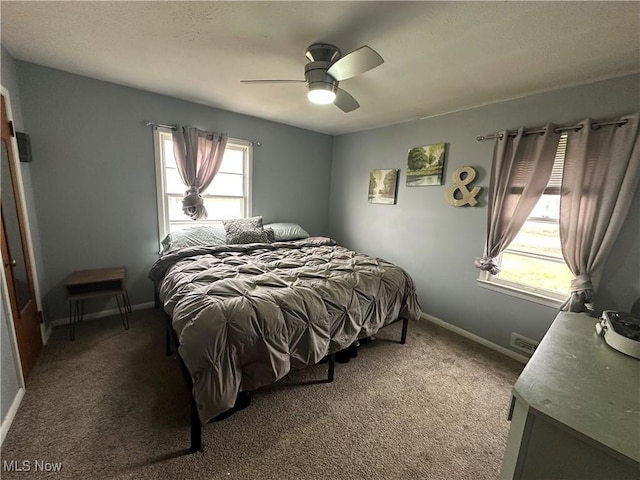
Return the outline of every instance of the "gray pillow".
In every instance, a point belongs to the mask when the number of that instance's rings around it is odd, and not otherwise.
[[[223,221],[226,234],[226,244],[232,244],[263,243],[269,243],[269,239],[263,227],[261,216],[247,218],[230,220]]]
[[[299,225],[295,223],[281,222],[265,225],[265,229],[271,228],[274,233],[275,241],[285,241],[308,238],[309,234]]]
[[[226,245],[226,233],[222,225],[207,225],[205,226],[192,227],[170,233],[161,241],[163,248],[161,253],[163,254],[183,248],[207,245]]]

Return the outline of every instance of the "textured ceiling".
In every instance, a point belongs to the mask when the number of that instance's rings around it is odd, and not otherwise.
[[[102,2],[61,2],[1,1],[1,42],[14,58],[91,77],[329,134],[347,133],[450,112],[534,93],[640,71],[640,2]],[[345,114],[334,106],[311,105],[306,99],[304,84],[242,85],[239,80],[260,78],[303,79],[306,47],[315,42],[331,42],[345,54],[366,43],[382,55],[385,64],[360,76],[339,84],[362,104],[360,109]]]

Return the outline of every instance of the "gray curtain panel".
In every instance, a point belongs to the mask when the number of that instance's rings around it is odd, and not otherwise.
[[[188,188],[182,201],[183,212],[193,220],[207,218],[207,212],[200,193],[208,187],[220,168],[228,139],[226,135],[203,131],[196,128],[178,127],[173,133],[173,147],[178,171],[183,182]]]
[[[555,125],[547,124],[543,134],[524,134],[524,127],[520,128],[515,136],[510,136],[508,131],[500,132],[500,137],[496,140],[490,182],[486,243],[483,257],[475,260],[476,267],[495,275],[500,271],[494,259],[512,242],[546,188],[551,175],[560,135],[554,131]]]
[[[606,259],[626,217],[640,180],[640,156],[639,113],[620,118],[627,123],[621,126],[604,126],[593,129],[593,122],[590,118],[581,122],[582,128],[568,132],[566,155],[564,163],[560,212],[560,237],[564,259],[575,277],[571,284],[571,295],[561,309],[573,312],[589,311],[586,304],[592,301]]]

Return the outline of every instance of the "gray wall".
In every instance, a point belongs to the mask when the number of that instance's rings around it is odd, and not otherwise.
[[[476,142],[475,136],[507,128],[536,127],[549,122],[572,124],[589,116],[600,119],[637,111],[640,105],[639,76],[634,75],[551,92],[394,126],[334,137],[330,206],[330,233],[339,242],[350,248],[385,258],[406,268],[415,280],[424,312],[507,348],[512,331],[540,340],[557,313],[554,309],[477,286],[478,271],[473,265],[474,258],[482,255],[486,228],[488,177],[491,166],[493,142]],[[640,293],[638,266],[640,262],[640,195],[636,195],[628,218],[606,267],[598,300],[601,308],[628,310]],[[448,143],[444,186],[405,187],[408,148],[440,142]],[[467,165],[475,167],[479,175],[473,184],[483,188],[478,207],[452,207],[445,200],[445,192],[451,183],[451,174],[455,169]],[[367,198],[369,171],[378,168],[401,168],[397,206],[369,204]]]
[[[153,298],[152,282],[146,276],[156,257],[158,221],[157,212],[152,128],[143,126],[144,120],[167,124],[188,125],[226,133],[233,137],[264,142],[262,146],[253,148],[253,215],[264,215],[265,221],[291,221],[300,223],[312,234],[323,235],[327,234],[332,141],[330,136],[71,74],[33,64],[17,61],[24,129],[31,137],[33,157],[31,176],[46,276],[43,282],[44,310],[47,318],[58,319],[66,317],[68,313],[63,287],[64,278],[73,270],[122,265],[127,267],[129,293],[133,304],[151,302]],[[89,311],[105,308],[98,300],[87,306]]]

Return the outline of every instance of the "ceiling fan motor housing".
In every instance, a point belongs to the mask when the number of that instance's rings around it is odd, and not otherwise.
[[[327,73],[327,71],[333,63],[339,59],[341,55],[340,50],[333,45],[320,43],[309,46],[306,53],[306,57],[311,61],[305,67],[305,78],[309,90],[314,90],[319,89],[331,91],[335,93],[338,86],[338,81]]]
[[[309,60],[313,62],[318,61],[323,61],[333,63],[339,59],[341,55],[341,53],[339,49],[333,45],[324,43],[319,43],[310,45],[306,52],[306,56]]]
[[[326,73],[330,65],[328,62],[319,62],[311,62],[305,66],[305,78],[309,89],[312,90],[318,89],[329,90],[335,92],[338,86],[338,81]]]

